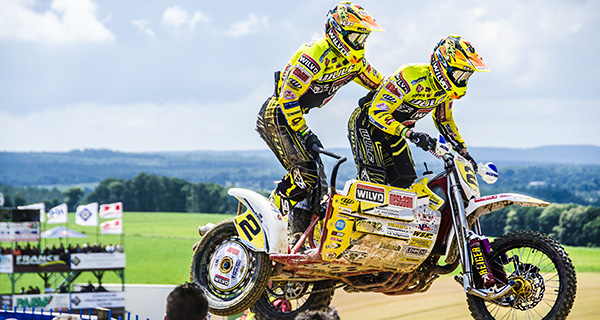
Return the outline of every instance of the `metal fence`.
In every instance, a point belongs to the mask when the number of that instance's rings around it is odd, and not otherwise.
[[[9,310],[6,305],[0,312],[0,320],[51,320],[60,315],[65,314],[70,314],[78,316],[83,320],[97,319],[98,320],[107,320],[111,319],[122,320],[145,320],[136,315],[131,315],[131,313],[126,313],[125,315],[114,318],[112,316],[112,310],[108,309],[98,308],[93,309],[89,308],[85,313],[83,309],[79,309],[79,313],[75,312],[73,313],[70,309],[63,313],[61,309],[57,312],[52,309],[46,311],[42,308],[40,309],[32,308],[28,310],[26,308],[18,309],[16,308]],[[149,318],[144,319],[149,320]]]

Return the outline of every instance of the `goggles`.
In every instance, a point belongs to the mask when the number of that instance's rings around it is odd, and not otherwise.
[[[343,34],[344,38],[346,39],[348,44],[354,49],[359,50],[364,48],[364,45],[369,35],[369,33],[362,33],[346,31]]]
[[[467,82],[470,77],[473,73],[473,71],[465,70],[457,68],[451,67],[447,69],[447,73],[450,80],[459,87],[463,87],[467,85]]]

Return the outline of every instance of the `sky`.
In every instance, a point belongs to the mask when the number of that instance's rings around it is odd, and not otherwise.
[[[77,149],[106,149],[129,152],[208,150],[258,150],[267,148],[254,129],[257,114],[263,102],[273,91],[273,72],[282,69],[301,44],[324,37],[325,14],[339,2],[321,0],[289,1],[33,0],[0,0],[0,151],[67,151]],[[359,2],[386,31],[371,34],[366,45],[366,59],[385,77],[405,63],[427,63],[435,43],[449,34],[461,35],[475,46],[492,72],[475,74],[470,80],[467,95],[454,104],[454,116],[467,146],[526,148],[554,145],[599,145],[600,100],[595,90],[600,74],[599,61],[600,1],[528,0],[475,0],[421,1],[368,0]],[[326,147],[347,147],[347,120],[366,90],[352,82],[340,90],[331,102],[305,116],[309,125]],[[415,128],[436,135],[431,117],[425,117]]]

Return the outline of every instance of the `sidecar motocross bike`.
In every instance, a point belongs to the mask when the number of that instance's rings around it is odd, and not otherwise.
[[[246,189],[232,188],[227,192],[239,200],[237,217],[223,221],[210,229],[195,246],[190,273],[191,280],[203,288],[208,299],[210,313],[224,316],[238,314],[249,308],[261,319],[294,319],[298,313],[310,310],[326,310],[337,287],[352,292],[378,292],[388,295],[402,295],[425,292],[440,275],[451,273],[460,266],[455,279],[466,294],[468,307],[474,319],[565,319],[571,310],[576,295],[576,274],[571,260],[562,246],[549,236],[534,231],[521,231],[505,234],[490,243],[481,230],[478,218],[501,208],[513,205],[544,207],[550,203],[527,196],[511,193],[480,196],[477,174],[490,184],[499,178],[494,164],[480,164],[477,173],[469,162],[451,150],[441,136],[434,151],[444,162],[444,171],[436,175],[429,172],[406,189],[353,180],[347,182],[343,191],[339,193],[335,187],[337,171],[346,158],[321,148],[318,152],[338,159],[332,169],[329,191],[321,213],[313,214],[310,224],[296,245],[289,247],[286,219],[271,202],[262,195]]]

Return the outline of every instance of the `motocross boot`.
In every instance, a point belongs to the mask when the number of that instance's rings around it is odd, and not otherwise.
[[[312,214],[309,203],[306,199],[296,204],[288,216],[288,239],[291,247],[295,246],[304,232],[306,231],[310,224]],[[299,252],[304,251],[305,247],[300,247]]]

